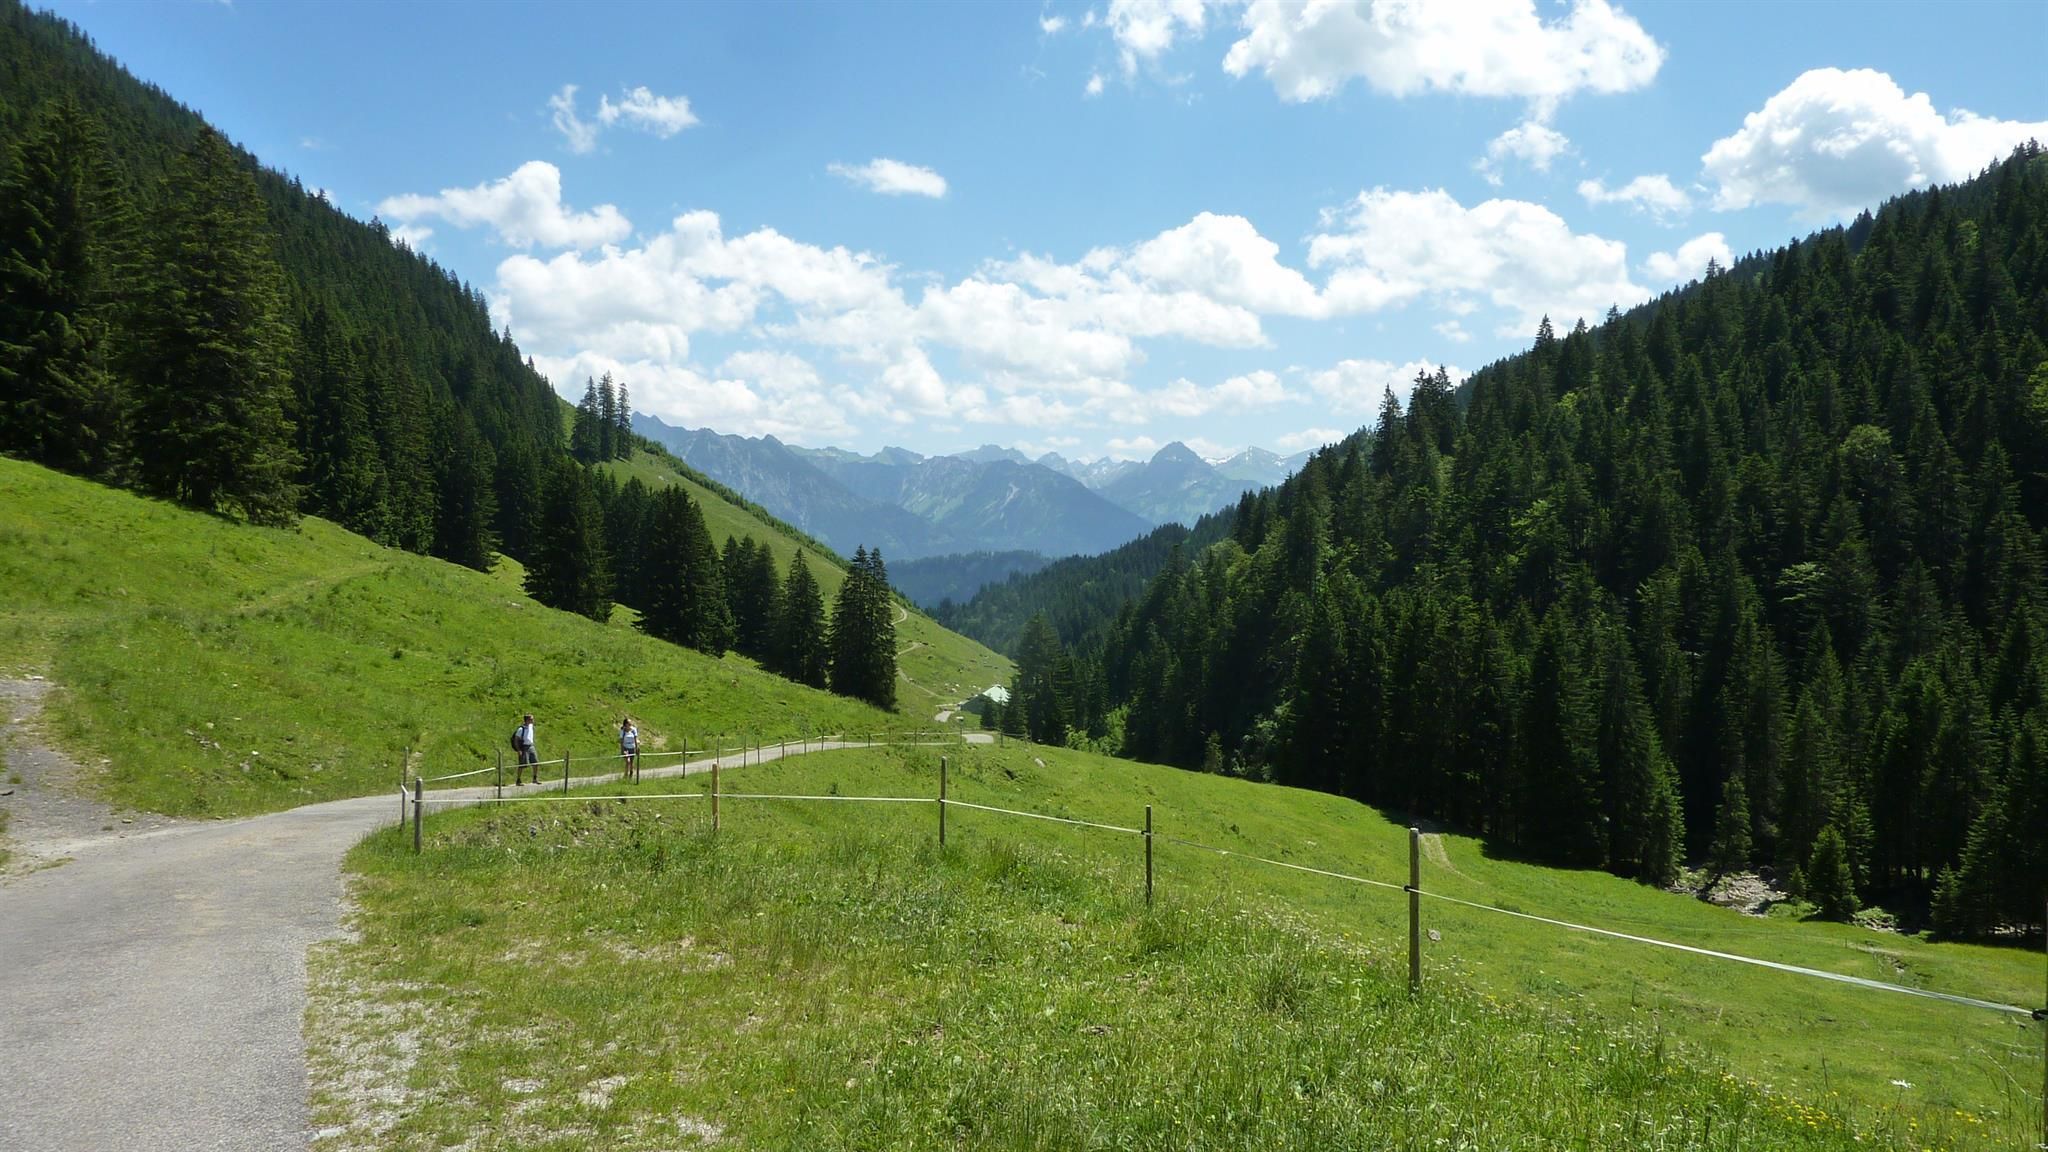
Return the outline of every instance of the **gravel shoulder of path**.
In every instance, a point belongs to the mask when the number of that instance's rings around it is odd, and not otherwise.
[[[0,799],[0,809],[8,814],[4,839],[13,857],[0,872],[0,882],[62,862],[98,845],[188,826],[190,822],[150,813],[118,812],[90,794],[96,771],[78,763],[48,743],[41,716],[42,703],[54,687],[49,681],[33,677],[21,679],[0,678]]]

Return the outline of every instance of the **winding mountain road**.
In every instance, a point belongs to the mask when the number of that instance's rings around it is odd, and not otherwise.
[[[0,882],[0,1148],[12,1152],[113,1152],[171,1149],[265,1152],[307,1148],[312,1141],[303,1032],[308,948],[342,932],[341,856],[370,831],[397,821],[401,804],[393,794],[328,802],[232,822],[176,823],[138,835],[65,841],[63,862]],[[708,769],[711,759],[644,771],[644,777],[676,776]],[[17,727],[7,760],[47,751],[22,738]],[[433,791],[440,801],[482,798],[489,788]],[[860,746],[826,740],[786,754]],[[779,759],[784,751],[771,745],[757,753],[761,760]]]

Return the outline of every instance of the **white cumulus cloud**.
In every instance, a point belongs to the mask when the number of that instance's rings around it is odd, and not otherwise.
[[[1728,210],[1764,203],[1787,204],[1813,219],[1848,215],[1915,186],[1966,179],[2028,139],[2048,139],[2048,121],[2006,121],[1957,110],[1944,117],[1925,93],[1908,94],[1887,74],[1876,70],[1823,68],[1806,72],[1748,116],[1739,131],[1714,143],[1702,159],[1705,175],[1715,185],[1714,208]]]
[[[1722,232],[1707,232],[1679,246],[1675,252],[1653,252],[1642,264],[1642,273],[1653,282],[1668,285],[1687,282],[1702,277],[1710,261],[1725,271],[1733,262],[1733,255]]]
[[[1183,35],[1199,39],[1205,27],[1205,0],[1111,0],[1105,20],[1118,47],[1120,63],[1126,76],[1134,75],[1140,63],[1156,62]]]
[[[699,122],[684,96],[660,96],[643,86],[626,89],[618,103],[601,94],[595,120],[583,120],[577,109],[578,84],[565,84],[547,101],[553,127],[562,135],[569,150],[579,155],[594,151],[603,132],[622,123],[645,130],[665,139]]]
[[[595,149],[601,128],[598,124],[581,119],[577,113],[575,98],[579,86],[566,83],[557,93],[549,98],[548,105],[552,115],[552,124],[562,135],[571,152],[579,154],[589,153]]]
[[[1588,179],[1579,183],[1577,190],[1589,205],[1621,204],[1649,214],[1662,222],[1684,215],[1692,209],[1691,199],[1687,192],[1675,186],[1667,175],[1658,173],[1638,176],[1621,186],[1609,188],[1600,179]]]
[[[627,90],[619,103],[613,103],[608,96],[601,97],[598,113],[599,122],[607,128],[623,122],[645,129],[662,138],[672,137],[679,132],[698,123],[687,98],[682,96],[665,97],[654,94],[645,85]]]
[[[1191,289],[1218,300],[1242,305],[1258,313],[1317,317],[1323,310],[1316,288],[1300,272],[1279,262],[1279,245],[1263,237],[1246,217],[1202,212],[1187,224],[1167,231],[1135,247],[1122,262],[1130,270],[1147,281],[1164,286]]]
[[[458,227],[491,226],[503,242],[516,247],[587,248],[618,241],[631,233],[631,223],[610,203],[585,212],[571,212],[562,202],[561,172],[551,163],[531,160],[500,180],[465,189],[447,189],[434,196],[408,194],[387,198],[378,205],[379,214],[398,221],[422,240],[431,233],[418,228],[417,221],[436,217]]]
[[[1571,150],[1570,140],[1561,133],[1536,120],[1532,119],[1502,133],[1488,144],[1486,155],[1475,166],[1490,184],[1497,186],[1502,182],[1501,173],[1509,160],[1519,160],[1539,172],[1548,172],[1553,161]]]
[[[1355,79],[1397,97],[1429,90],[1554,103],[1580,90],[1615,94],[1649,85],[1662,64],[1664,51],[1635,20],[1604,0],[1577,0],[1562,20],[1544,21],[1534,0],[1464,0],[1429,4],[1414,0],[1252,0],[1239,21],[1243,36],[1229,48],[1223,67],[1235,77],[1261,71],[1283,99],[1299,102],[1327,98]]]
[[[865,164],[857,165],[834,163],[828,165],[828,171],[876,193],[887,195],[913,195],[942,199],[949,189],[946,181],[936,170],[887,158],[877,158]]]
[[[1267,370],[1256,371],[1231,377],[1213,386],[1204,387],[1184,378],[1179,378],[1160,388],[1128,394],[1112,404],[1112,417],[1124,423],[1143,424],[1160,415],[1184,418],[1195,418],[1219,411],[1242,412],[1273,406],[1298,399],[1284,384],[1279,375]]]
[[[1546,313],[1560,329],[1583,317],[1594,322],[1613,304],[1625,308],[1648,299],[1649,293],[1629,277],[1625,244],[1576,231],[1542,204],[1494,198],[1467,209],[1445,191],[1404,192],[1376,188],[1361,194],[1343,210],[1327,215],[1324,231],[1311,238],[1309,266],[1331,269],[1323,293],[1332,312],[1373,311],[1426,298],[1458,315],[1484,301],[1512,317],[1498,330],[1505,335],[1529,335]]]

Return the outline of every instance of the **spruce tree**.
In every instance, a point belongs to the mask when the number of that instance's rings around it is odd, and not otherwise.
[[[1744,773],[1737,771],[1730,774],[1723,785],[1720,802],[1716,812],[1714,837],[1710,850],[1711,861],[1716,875],[1742,871],[1748,867],[1752,853],[1751,816]]]
[[[1827,825],[1818,833],[1804,876],[1807,898],[1817,905],[1821,918],[1845,921],[1855,914],[1859,906],[1845,842],[1833,825]]]
[[[776,634],[774,668],[779,674],[798,683],[821,689],[827,687],[830,657],[822,593],[800,550],[792,557],[776,616]]]
[[[609,619],[611,609],[609,563],[605,552],[602,513],[587,472],[566,460],[554,468],[546,488],[544,523],[525,573],[525,589],[540,603],[602,622]]]
[[[639,538],[636,559],[640,567],[633,582],[640,596],[637,626],[648,635],[680,644],[687,631],[689,573],[683,569],[690,561],[689,519],[686,508],[689,498],[678,485],[656,490],[649,498],[644,530]]]
[[[285,317],[284,284],[256,183],[229,146],[209,128],[202,128],[193,145],[173,164],[165,219],[159,230],[154,276],[143,313],[144,355],[138,375],[134,442],[139,476],[146,488],[201,509],[233,511],[256,523],[285,524],[296,518],[298,458],[286,409],[294,334]]]
[[[834,693],[863,699],[885,709],[894,707],[896,670],[893,619],[885,570],[879,552],[858,546],[834,608],[830,629],[831,666],[830,683]]]
[[[0,183],[0,447],[69,471],[101,471],[115,463],[120,401],[109,346],[116,297],[123,280],[126,200],[107,167],[99,126],[68,97],[43,105],[12,148],[5,181]]]
[[[1021,708],[1026,736],[1034,742],[1057,745],[1065,745],[1070,721],[1071,696],[1062,696],[1058,670],[1065,656],[1057,636],[1041,613],[1031,619],[1017,645],[1017,671],[1010,690],[1012,703]]]
[[[598,381],[596,387],[596,410],[593,425],[593,433],[596,443],[594,451],[596,459],[601,461],[619,458],[622,454],[617,433],[618,417],[617,393],[610,373],[606,372]]]
[[[587,378],[585,393],[576,406],[571,429],[569,450],[574,457],[587,463],[598,463],[608,458],[605,453],[606,431],[603,421],[597,383],[594,378]]]
[[[307,510],[330,520],[351,531],[375,538],[388,520],[389,480],[372,428],[370,405],[364,390],[354,340],[342,327],[334,311],[323,301],[302,328],[299,369],[295,374],[299,389],[299,433],[305,467],[303,475]]]
[[[734,627],[724,590],[723,571],[701,508],[684,494],[682,501],[682,543],[680,552],[668,561],[674,566],[674,579],[681,583],[682,629],[678,642],[717,658],[733,646]]]
[[[615,415],[616,420],[613,442],[615,459],[626,459],[631,456],[633,447],[632,414],[627,384],[621,381],[616,384]]]
[[[466,414],[451,410],[438,423],[434,457],[437,512],[433,550],[434,556],[481,571],[489,571],[494,562],[496,505],[493,451],[488,443],[475,432]]]

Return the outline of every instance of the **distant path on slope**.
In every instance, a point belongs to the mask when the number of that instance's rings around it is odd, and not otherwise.
[[[0,1093],[0,1148],[12,1152],[116,1152],[165,1149],[262,1152],[309,1147],[308,1079],[303,1036],[308,948],[341,932],[341,856],[368,833],[396,822],[400,805],[394,793],[325,803],[232,822],[180,822],[147,835],[74,842],[70,862],[0,882]],[[710,758],[643,772],[650,779],[708,770]],[[489,788],[433,791],[436,801],[481,799]],[[806,745],[813,752],[862,746],[829,740]],[[768,745],[746,759],[777,760],[786,750]]]

